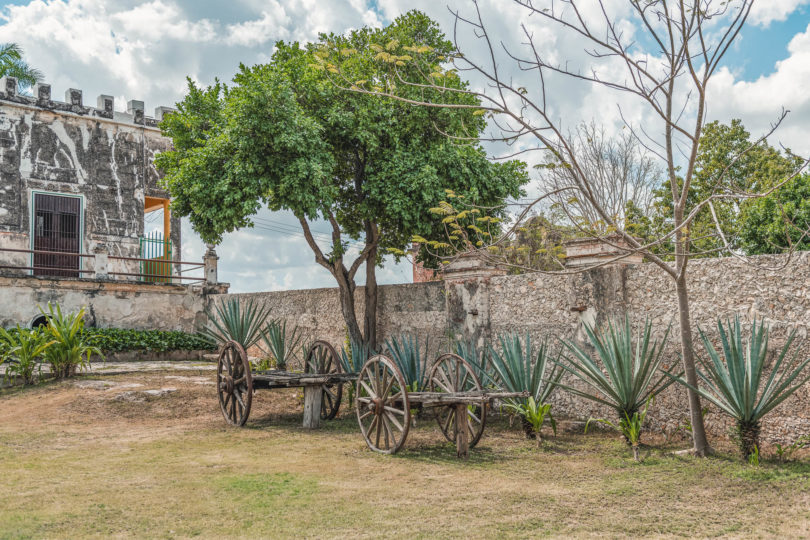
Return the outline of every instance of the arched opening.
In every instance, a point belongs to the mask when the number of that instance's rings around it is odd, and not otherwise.
[[[30,325],[31,328],[34,329],[42,327],[47,326],[48,322],[46,315],[40,315],[35,317],[32,321]]]

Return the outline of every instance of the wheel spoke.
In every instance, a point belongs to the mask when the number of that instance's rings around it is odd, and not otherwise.
[[[397,429],[401,432],[403,431],[403,427],[402,425],[390,412],[386,411],[385,415],[386,419],[395,425]]]

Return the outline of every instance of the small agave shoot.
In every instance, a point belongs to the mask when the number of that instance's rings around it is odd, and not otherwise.
[[[507,402],[504,406],[506,409],[511,410],[522,417],[531,427],[537,442],[538,449],[542,446],[542,438],[541,431],[547,417],[554,433],[556,437],[556,422],[550,413],[552,405],[547,403],[542,405],[536,401],[531,395],[524,403]]]
[[[621,433],[632,448],[633,455],[635,462],[640,462],[640,439],[643,426],[650,404],[654,397],[650,396],[641,412],[637,411],[630,416],[625,412],[624,417],[618,423],[618,424],[605,419],[598,419],[590,418],[586,424],[584,432],[586,433],[591,422],[595,421],[606,425]]]
[[[271,310],[266,306],[260,305],[251,298],[243,304],[238,297],[233,297],[213,306],[213,311],[205,310],[210,323],[199,328],[199,332],[219,345],[231,340],[236,341],[246,350],[257,343],[261,338],[262,332]]]
[[[84,368],[89,366],[91,355],[103,356],[102,351],[90,342],[91,338],[84,332],[84,307],[76,313],[69,313],[63,314],[60,306],[48,303],[48,309],[47,313],[40,308],[41,313],[46,316],[48,322],[43,330],[54,343],[44,351],[45,361],[50,364],[51,370],[55,377],[59,379],[72,376],[78,367]]]
[[[265,328],[261,330],[261,338],[265,345],[270,356],[274,359],[276,368],[280,370],[286,370],[289,362],[294,356],[296,350],[303,341],[303,335],[297,327],[293,327],[288,334],[286,320],[282,323],[276,320],[272,320]]]
[[[543,342],[533,355],[530,335],[525,335],[525,347],[518,334],[499,335],[500,350],[489,347],[490,366],[488,370],[481,369],[486,381],[507,392],[527,392],[534,401],[536,410],[545,407],[561,378],[564,372],[551,358],[551,351],[547,342]],[[505,400],[505,407],[521,415],[524,430],[527,437],[539,437],[538,426],[534,426],[525,413],[528,405],[528,398]],[[542,418],[548,418],[556,433],[556,427],[548,405]]]
[[[810,372],[803,373],[810,360],[799,361],[798,352],[788,359],[787,353],[795,337],[795,331],[791,332],[783,348],[773,364],[769,375],[765,379],[765,368],[767,363],[769,330],[763,322],[752,321],[748,339],[744,341],[740,318],[736,317],[734,323],[728,320],[725,326],[720,319],[717,323],[723,353],[718,352],[709,337],[701,329],[700,334],[708,358],[698,357],[698,375],[705,387],[693,389],[735,420],[740,449],[743,459],[758,459],[759,439],[762,418],[791,395],[810,378]],[[682,377],[675,377],[679,383],[689,386]]]
[[[669,332],[669,328],[660,342],[651,338],[652,323],[646,320],[643,333],[633,342],[633,330],[629,318],[625,317],[623,323],[608,322],[607,326],[599,331],[585,324],[585,331],[600,361],[595,361],[585,349],[570,341],[562,341],[572,355],[558,365],[582,381],[588,387],[583,390],[560,384],[563,388],[576,395],[605,405],[615,410],[619,423],[636,418],[643,405],[675,381],[669,376],[677,364],[673,364],[668,370],[661,369],[663,349]],[[630,438],[625,436],[628,444],[632,445]],[[639,423],[639,440],[641,428]]]

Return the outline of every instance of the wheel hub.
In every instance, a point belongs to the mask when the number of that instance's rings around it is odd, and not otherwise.
[[[221,384],[221,389],[227,393],[232,394],[234,390],[234,380],[232,376],[228,375],[224,375]]]
[[[372,400],[372,406],[373,412],[377,415],[381,415],[384,409],[384,402],[381,398],[377,397]]]

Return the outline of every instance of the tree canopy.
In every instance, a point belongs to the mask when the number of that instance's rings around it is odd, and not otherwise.
[[[13,77],[17,79],[20,90],[24,90],[29,87],[34,85],[42,79],[43,75],[40,71],[32,67],[24,60],[22,48],[15,43],[8,43],[4,44],[0,44],[0,77]]]
[[[522,161],[490,162],[478,141],[458,141],[451,135],[483,130],[486,121],[476,113],[477,100],[470,97],[431,91],[426,96],[439,102],[451,99],[472,107],[456,109],[431,109],[342,90],[332,83],[322,58],[326,49],[344,50],[352,76],[372,81],[379,78],[379,64],[373,58],[393,42],[406,47],[428,47],[450,53],[453,48],[430,18],[413,10],[382,29],[361,28],[346,35],[321,35],[317,43],[305,44],[278,42],[270,63],[249,67],[242,65],[230,86],[218,82],[204,89],[189,81],[187,95],[160,127],[174,141],[174,149],[159,156],[156,163],[166,173],[164,181],[173,197],[172,207],[176,214],[189,217],[192,225],[206,242],[220,243],[224,233],[251,225],[251,218],[264,204],[272,210],[291,210],[298,218],[318,262],[334,275],[343,295],[353,294],[355,273],[366,262],[367,284],[386,251],[401,256],[415,234],[431,239],[444,235],[441,218],[427,211],[444,198],[448,188],[500,214],[505,197],[517,197],[528,178]],[[309,220],[326,219],[332,227],[332,246],[324,254],[309,232]],[[353,261],[345,260],[348,239],[363,241],[365,248]],[[347,297],[343,309],[353,340],[360,337],[353,319],[353,306]],[[466,88],[466,82],[455,76],[454,84]]]

